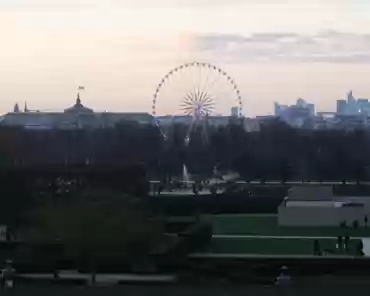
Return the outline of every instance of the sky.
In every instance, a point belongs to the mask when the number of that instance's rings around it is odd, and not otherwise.
[[[184,63],[196,60],[213,64],[225,70],[237,85],[241,94],[244,114],[248,116],[272,113],[274,100],[291,105],[299,96],[316,104],[319,111],[335,109],[335,100],[345,97],[347,92],[352,89],[356,97],[370,97],[370,25],[370,2],[362,0],[176,0],[0,0],[0,113],[11,111],[16,101],[22,106],[26,100],[29,108],[43,110],[62,110],[74,103],[78,86],[83,85],[86,89],[81,95],[84,104],[96,110],[151,112],[154,93],[162,78],[172,69]],[[157,100],[158,109],[165,110],[169,101],[182,100],[181,88],[174,84],[190,83],[188,75],[180,73],[177,79],[166,81],[173,84],[173,94],[168,92]],[[230,107],[236,104],[236,97],[229,95]],[[223,112],[228,113],[228,107],[223,106]]]

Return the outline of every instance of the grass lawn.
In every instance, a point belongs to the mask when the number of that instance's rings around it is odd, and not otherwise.
[[[219,254],[258,254],[281,255],[313,255],[314,239],[304,239],[264,238],[213,238],[210,246],[208,252]],[[319,239],[319,242],[321,250],[328,249],[334,251],[336,243],[336,239]],[[360,240],[352,239],[349,245],[349,254],[354,256],[356,247]],[[345,250],[335,251],[336,255],[345,254]]]
[[[213,216],[213,234],[237,234],[254,235],[277,236],[331,236],[336,237],[339,235],[348,235],[354,237],[370,237],[370,228],[361,228],[355,229],[351,228],[347,228],[345,232],[339,227],[278,227],[277,215],[249,215],[245,214],[243,215],[233,214],[231,215],[217,215]]]

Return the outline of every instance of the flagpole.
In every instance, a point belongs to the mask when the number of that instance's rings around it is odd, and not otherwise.
[[[85,90],[85,87],[80,85],[78,87],[78,98],[80,98],[80,92]]]

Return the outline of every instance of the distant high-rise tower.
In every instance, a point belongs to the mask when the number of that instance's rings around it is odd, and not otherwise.
[[[354,98],[352,90],[351,89],[347,95],[347,99],[348,101],[355,100],[355,98]]]
[[[310,104],[306,104],[306,108],[308,108],[310,116],[315,116],[316,111],[315,109],[315,105],[311,103]]]
[[[274,102],[274,115],[276,116],[280,116],[280,110],[281,108],[279,103],[278,102]]]
[[[17,102],[14,106],[13,112],[15,113],[19,113],[20,111],[20,109],[18,104]]]
[[[300,98],[298,98],[296,104],[296,106],[301,107],[306,107],[307,105],[307,104],[304,99]]]
[[[359,112],[356,99],[355,98],[353,95],[352,89],[348,94],[347,97],[347,104],[346,113],[350,115],[355,115],[359,113]]]
[[[345,100],[337,100],[337,113],[343,115],[347,113],[347,101]]]
[[[234,117],[238,117],[239,115],[239,108],[235,106],[231,108],[231,116]]]

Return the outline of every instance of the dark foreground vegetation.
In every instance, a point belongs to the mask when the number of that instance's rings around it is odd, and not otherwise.
[[[108,130],[44,131],[29,131],[20,129],[0,128],[0,223],[8,226],[7,241],[0,244],[0,259],[13,258],[15,267],[21,272],[54,272],[57,279],[57,269],[74,269],[91,274],[92,280],[98,272],[176,273],[189,278],[193,282],[203,277],[214,282],[223,279],[233,282],[243,282],[248,279],[263,279],[259,284],[271,281],[282,264],[289,264],[295,274],[307,276],[314,270],[313,274],[334,274],[339,270],[345,270],[348,275],[357,272],[362,275],[367,274],[370,266],[365,258],[348,262],[341,259],[329,263],[322,257],[313,268],[309,260],[291,261],[287,257],[282,261],[241,259],[220,261],[208,258],[204,260],[189,258],[188,254],[204,250],[211,238],[212,231],[207,214],[242,212],[247,213],[273,213],[290,188],[284,185],[268,186],[255,186],[251,184],[241,187],[229,182],[225,193],[202,196],[149,196],[148,180],[153,178],[164,179],[170,175],[180,176],[184,162],[196,178],[211,176],[216,165],[218,171],[236,171],[246,180],[256,179],[267,180],[370,180],[369,134],[364,131],[343,132],[339,131],[294,130],[279,122],[273,122],[263,127],[260,132],[246,133],[240,124],[231,124],[225,128],[209,128],[209,141],[205,142],[195,131],[189,146],[184,146],[185,127],[181,126],[174,127],[168,140],[164,141],[157,129],[152,126],[141,126],[128,121]],[[370,195],[369,187],[362,185],[339,185],[334,188],[335,194],[352,195]],[[168,221],[168,216],[184,216],[188,218],[181,222]],[[184,287],[185,294],[194,288]]]
[[[189,146],[183,145],[188,128],[178,124],[167,132],[169,137],[165,141],[157,127],[149,125],[140,125],[129,121],[118,124],[115,128],[91,130],[61,130],[39,131],[0,127],[0,167],[46,165],[72,165],[79,164],[99,166],[124,166],[130,164],[142,164],[151,178],[159,178],[171,174],[180,176],[184,162],[192,174],[211,175],[215,166],[221,171],[237,171],[246,179],[285,180],[370,180],[370,156],[368,152],[370,148],[370,136],[368,131],[362,130],[347,131],[339,130],[314,130],[294,129],[277,120],[262,126],[261,131],[248,133],[240,122],[232,123],[225,127],[208,127],[206,142],[201,132],[194,131]]]

